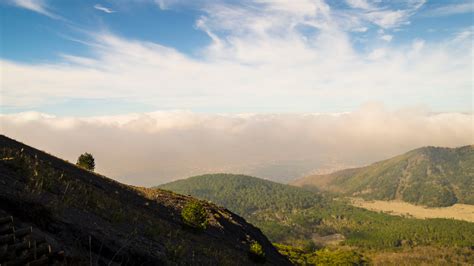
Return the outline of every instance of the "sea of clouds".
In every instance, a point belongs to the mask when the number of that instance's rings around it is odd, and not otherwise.
[[[248,174],[283,182],[312,173],[325,172],[351,166],[363,165],[399,154],[418,147],[431,145],[453,147],[474,144],[474,115],[470,113],[432,113],[423,108],[408,108],[390,111],[378,104],[367,104],[352,112],[342,113],[273,114],[206,114],[183,111],[173,111],[90,117],[62,117],[33,112],[0,115],[0,133],[75,163],[78,154],[89,152],[95,156],[98,172],[128,184],[150,186],[193,175],[215,172],[228,172]]]

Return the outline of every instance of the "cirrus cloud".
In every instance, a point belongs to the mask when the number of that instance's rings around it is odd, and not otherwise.
[[[55,19],[62,19],[61,17],[51,11],[45,0],[7,0],[7,2],[21,8],[27,9],[49,17]]]
[[[394,36],[388,33],[378,37],[384,41],[367,44],[362,51],[356,48],[351,32],[366,32],[368,21],[386,29],[407,23],[409,16],[423,5],[424,1],[409,1],[401,8],[394,10],[377,1],[349,1],[351,5],[358,7],[362,12],[334,10],[323,0],[287,1],[254,0],[239,4],[222,1],[196,1],[203,14],[196,22],[196,28],[209,35],[211,43],[192,56],[161,44],[121,37],[110,32],[89,33],[81,43],[89,47],[90,57],[62,54],[62,62],[27,64],[2,60],[2,105],[9,110],[34,109],[42,106],[58,104],[73,99],[92,99],[117,98],[142,103],[157,109],[175,109],[237,111],[280,111],[351,110],[367,100],[381,101],[390,106],[399,107],[409,104],[426,104],[437,110],[471,111],[472,107],[470,100],[472,84],[472,44],[468,38],[459,38],[455,35],[446,35],[443,41],[432,43],[418,39],[395,45],[390,42]],[[161,6],[168,8],[179,5],[182,1],[160,1]]]
[[[191,58],[171,48],[148,42],[126,40],[110,34],[96,35],[92,47],[96,56],[92,58],[64,55],[64,63],[32,65],[2,60],[2,105],[17,107],[31,107],[58,102],[65,99],[84,98],[94,99],[113,98],[125,98],[149,104],[159,109],[185,109],[244,110],[302,111],[315,110],[323,102],[331,102],[335,110],[350,110],[366,100],[380,100],[391,106],[402,106],[406,104],[427,104],[439,110],[471,111],[471,90],[472,50],[469,39],[456,36],[451,40],[435,45],[417,39],[409,46],[398,48],[383,46],[374,48],[366,53],[358,53],[353,49],[345,35],[337,31],[327,31],[316,36],[316,43],[301,39],[296,35],[278,38],[269,35],[256,40],[240,38],[225,41],[221,44],[209,47],[204,61]],[[351,99],[351,105],[345,105],[346,99]]]
[[[95,4],[97,5],[94,5],[94,8],[98,10],[108,14],[115,13],[115,11],[110,8],[105,7],[99,4]]]

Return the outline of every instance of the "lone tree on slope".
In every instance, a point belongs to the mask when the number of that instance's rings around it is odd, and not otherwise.
[[[94,171],[95,167],[95,162],[94,158],[92,154],[86,152],[86,153],[80,155],[78,158],[76,165],[78,165],[78,166],[91,171]]]

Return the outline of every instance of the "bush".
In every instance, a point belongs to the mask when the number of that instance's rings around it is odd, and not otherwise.
[[[205,229],[208,221],[207,220],[207,213],[204,207],[200,202],[195,201],[191,201],[186,204],[182,210],[181,214],[182,218],[186,225],[199,229]]]
[[[259,262],[264,263],[265,261],[265,252],[263,251],[263,247],[256,241],[252,241],[251,245],[250,243],[249,255],[252,260],[256,262]]]
[[[309,261],[314,255],[314,253],[313,252],[309,253],[304,251],[303,249],[296,247],[282,244],[274,243],[274,246],[277,248],[278,252],[288,258],[293,265],[309,265],[308,259]]]
[[[95,167],[95,162],[94,158],[92,154],[86,152],[86,153],[80,155],[78,158],[76,165],[77,165],[82,168],[92,171],[94,171]]]
[[[315,252],[315,255],[310,262],[311,264],[320,265],[362,265],[366,264],[366,262],[361,254],[354,251],[348,250],[336,250],[322,249]]]
[[[278,244],[273,245],[278,249],[279,253],[285,256],[295,265],[360,265],[364,265],[369,264],[362,255],[354,251],[350,250],[337,249],[335,250],[330,250],[326,248],[317,251],[311,252],[306,251],[300,248],[286,245]]]

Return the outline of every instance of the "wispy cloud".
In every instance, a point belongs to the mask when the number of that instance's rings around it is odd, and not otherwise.
[[[346,0],[347,4],[352,7],[354,8],[369,9],[373,9],[374,7],[366,0]]]
[[[103,6],[99,4],[95,4],[97,5],[94,5],[94,8],[101,11],[109,14],[117,12],[109,8]]]
[[[471,96],[472,45],[469,39],[446,35],[446,39],[433,43],[415,40],[405,45],[387,46],[390,37],[382,31],[385,41],[368,45],[364,51],[355,50],[350,30],[338,20],[337,14],[324,1],[273,2],[261,1],[250,5],[219,4],[201,7],[204,13],[197,23],[197,28],[202,30],[210,36],[212,43],[199,51],[197,56],[191,57],[176,50],[156,43],[127,39],[105,32],[91,34],[92,39],[84,43],[90,46],[91,56],[62,55],[67,62],[29,65],[2,60],[3,74],[2,105],[16,107],[34,107],[76,98],[97,99],[118,97],[164,109],[280,111],[337,110],[350,110],[359,104],[368,100],[383,101],[392,106],[402,106],[407,103],[424,103],[440,110],[452,110],[467,111],[472,109]],[[315,30],[302,32],[301,27]]]
[[[472,42],[474,35],[474,26],[470,26],[472,27],[465,28],[458,31],[455,35],[454,42],[461,43],[467,40],[469,40]]]
[[[380,38],[385,41],[389,42],[393,39],[393,35],[385,34],[386,35],[382,35]]]
[[[0,116],[1,133],[74,162],[79,154],[87,151],[94,154],[99,172],[127,183],[150,186],[191,175],[213,172],[229,172],[250,174],[277,180],[286,180],[308,174],[319,169],[334,169],[365,164],[391,157],[421,146],[431,145],[451,147],[474,144],[473,114],[451,113],[433,114],[423,108],[408,108],[390,111],[378,104],[367,104],[353,112],[318,114],[238,114],[232,115],[202,114],[180,111],[147,113],[97,117],[60,117],[36,113],[25,113]]]
[[[203,15],[196,23],[197,27],[209,35],[213,43],[199,51],[197,57],[190,57],[172,48],[155,43],[126,39],[110,33],[94,33],[91,40],[85,42],[90,48],[91,56],[62,55],[66,62],[30,65],[3,60],[3,105],[11,107],[35,107],[77,98],[94,99],[118,97],[164,109],[263,111],[350,110],[366,100],[381,100],[392,106],[403,106],[406,102],[427,104],[440,110],[472,110],[469,98],[471,94],[472,45],[469,39],[446,35],[446,39],[435,43],[413,41],[413,45],[388,46],[393,34],[383,33],[377,36],[385,41],[367,45],[364,51],[356,50],[350,34],[352,30],[339,20],[338,13],[323,1],[260,1],[242,5],[223,3],[202,6]],[[301,27],[311,28],[315,31],[302,32]],[[419,1],[410,6],[414,8],[420,5]]]
[[[426,16],[431,16],[435,17],[440,16],[449,16],[457,14],[469,13],[473,13],[474,11],[474,3],[471,1],[464,1],[466,2],[456,3],[450,3],[446,2],[447,4],[430,9],[429,9],[420,14]]]
[[[9,0],[9,2],[19,7],[23,8],[45,15],[54,19],[60,19],[61,17],[51,12],[48,6],[44,0]]]
[[[394,8],[388,4],[391,2],[358,0],[348,0],[348,4],[352,7],[362,9],[361,11],[351,13],[356,17],[363,21],[366,21],[386,29],[399,27],[410,23],[410,18],[425,4],[426,0],[415,0],[400,2],[401,6]]]
[[[455,102],[447,109],[469,110],[471,105],[468,97],[471,93],[470,58],[470,40],[462,39],[452,45],[447,41],[438,45],[429,44],[408,46],[397,49],[376,48],[366,53],[355,53],[344,34],[330,31],[316,37],[318,41],[310,46],[305,40],[295,37],[282,39],[269,36],[222,39],[221,47],[211,46],[205,51],[207,60],[203,61],[190,58],[173,49],[152,43],[125,40],[109,34],[97,34],[93,50],[97,57],[89,58],[64,56],[70,64],[53,64],[31,65],[2,61],[3,81],[2,102],[4,106],[37,106],[63,99],[120,97],[151,104],[158,108],[180,108],[202,110],[207,108],[217,110],[314,110],[317,102],[331,102],[332,108],[346,110],[368,99],[377,99],[396,106],[400,105],[395,99],[409,99],[415,102],[426,103],[436,107],[438,103]],[[351,98],[351,106],[339,100]]]

